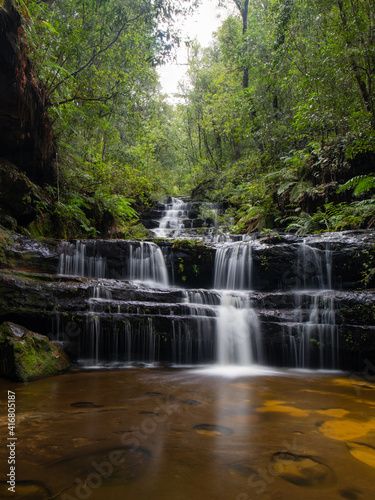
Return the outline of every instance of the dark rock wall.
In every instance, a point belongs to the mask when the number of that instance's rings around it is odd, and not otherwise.
[[[47,114],[48,97],[46,93],[37,83],[34,77],[32,65],[27,55],[27,47],[21,22],[21,16],[14,6],[12,1],[6,0],[0,8],[0,147],[0,158],[4,158],[14,164],[20,171],[24,171],[32,181],[40,184],[52,182],[55,177],[54,164],[54,151],[51,124]]]

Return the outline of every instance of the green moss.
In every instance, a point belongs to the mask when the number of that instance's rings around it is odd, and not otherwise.
[[[4,323],[0,328],[0,352],[1,356],[0,375],[8,379],[25,382],[61,373],[67,370],[70,365],[67,357],[58,344],[49,341],[48,337],[29,331],[24,328],[12,323]]]
[[[209,249],[209,247],[199,240],[179,239],[178,240],[174,240],[172,241],[173,245],[173,247],[192,251],[198,251],[200,252]]]
[[[3,265],[8,263],[7,249],[10,247],[13,242],[11,235],[6,229],[1,226],[0,227],[0,261]]]
[[[28,233],[34,237],[52,237],[54,234],[54,225],[49,216],[44,216],[42,217],[38,217],[27,226]]]

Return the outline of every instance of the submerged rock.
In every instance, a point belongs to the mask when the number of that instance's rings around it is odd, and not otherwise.
[[[14,495],[14,499],[35,500],[47,500],[52,498],[51,493],[47,486],[42,483],[36,481],[28,480],[23,480],[21,481],[17,480],[16,485],[16,492]],[[12,493],[9,493],[9,484],[5,481],[0,481],[0,498],[11,498]]]
[[[278,452],[273,455],[271,463],[275,474],[279,475],[285,480],[299,487],[320,488],[328,487],[336,482],[336,476],[333,470],[327,465],[309,456],[300,456],[285,452]]]
[[[198,424],[193,427],[194,430],[199,434],[216,437],[216,436],[220,436],[229,435],[233,434],[233,430],[231,428],[223,426],[211,424]]]
[[[353,442],[346,443],[350,453],[350,454],[359,460],[374,468],[375,468],[375,448],[372,446],[366,444]]]
[[[42,378],[48,376],[56,375],[67,371],[70,366],[70,362],[61,347],[56,342],[50,342],[46,336],[32,332],[21,326],[10,322],[5,322],[0,327],[0,376],[11,380],[25,382]]]

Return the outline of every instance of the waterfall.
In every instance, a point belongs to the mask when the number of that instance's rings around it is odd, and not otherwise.
[[[263,360],[260,323],[257,314],[251,305],[248,293],[239,291],[213,290],[194,290],[188,291],[186,301],[189,312],[195,319],[198,337],[201,343],[202,352],[207,352],[207,345],[212,343],[210,330],[212,326],[212,319],[214,319],[214,326],[216,342],[215,353],[215,361],[221,365],[238,365],[247,366],[255,362],[259,362]]]
[[[141,242],[139,243],[131,243],[130,249],[128,279],[132,280],[149,281],[153,282],[155,284],[168,285],[168,276],[165,262],[163,254],[159,247],[156,244],[147,242]]]
[[[63,242],[61,246],[61,252],[59,257],[58,274],[71,276],[84,277],[106,278],[115,276],[118,279],[127,279],[151,282],[157,285],[168,286],[168,274],[163,254],[160,248],[155,244],[151,242],[123,242],[126,250],[126,255],[118,255],[119,260],[124,257],[127,261],[127,266],[120,272],[117,270],[111,272],[107,262],[107,258],[100,255],[100,248],[96,241],[83,243],[79,240],[74,243]],[[87,256],[88,248],[93,255]]]
[[[323,250],[309,246],[305,238],[299,246],[297,261],[297,272],[300,283],[302,289],[318,289],[320,290],[332,288],[332,280],[331,276],[332,270],[332,252],[327,248]]]
[[[247,242],[238,242],[223,246],[217,250],[215,260],[214,283],[214,288],[217,289],[242,290],[251,289],[252,285],[252,254],[251,243]]]
[[[230,365],[234,364],[247,366],[262,359],[261,334],[260,323],[257,314],[253,308],[247,294],[239,290],[252,290],[252,248],[250,242],[237,242],[224,245],[217,250],[215,258],[214,279],[214,289],[222,289],[220,305],[218,309],[217,330],[217,362],[222,365]],[[236,290],[235,294],[226,290]]]
[[[191,238],[203,240],[207,242],[214,242],[216,238],[215,229],[218,213],[223,210],[211,203],[186,202],[181,199],[171,197],[168,203],[164,205],[164,210],[156,228],[152,229],[153,234],[157,237],[164,238]],[[153,223],[157,222],[154,219]]]
[[[194,356],[200,362],[212,361],[214,354],[214,348],[213,341],[217,327],[217,320],[218,312],[217,307],[220,303],[221,298],[219,292],[208,290],[187,290],[185,294],[185,305],[187,314],[192,320],[191,325],[194,329],[196,339]],[[186,359],[181,351],[181,346],[177,345],[175,333],[176,329],[175,322],[173,326],[174,342],[173,350],[174,354],[173,358],[175,363],[180,362],[181,359]],[[185,342],[188,341],[187,349],[192,355],[192,348],[189,344],[190,335],[188,330]],[[181,338],[181,332],[183,328],[183,323],[179,323],[178,328],[179,338]],[[190,356],[190,363],[192,358]]]
[[[58,270],[59,275],[97,278],[94,282],[86,281],[82,285],[90,288],[90,297],[82,295],[74,304],[74,314],[80,321],[77,333],[70,335],[62,313],[56,312],[54,336],[75,343],[79,357],[94,365],[110,362],[127,363],[135,362],[150,363],[164,362],[180,365],[214,362],[220,366],[231,365],[249,366],[272,363],[286,367],[334,369],[338,367],[339,332],[336,317],[335,293],[332,289],[332,272],[338,267],[333,255],[331,240],[311,237],[303,240],[297,237],[263,238],[257,240],[231,235],[232,242],[224,241],[205,248],[205,252],[190,253],[189,245],[185,248],[168,242],[159,244],[163,250],[153,242],[109,241],[104,240],[67,242],[61,243]],[[172,199],[160,222],[160,229],[170,236],[175,231],[185,235],[185,228],[197,220],[197,228],[203,221],[202,204],[188,203],[178,199]],[[185,274],[193,273],[192,269],[198,269],[208,289],[179,289],[169,285],[166,262],[172,277],[176,261],[184,260],[186,255]],[[189,282],[190,275],[185,283],[197,286],[197,275]],[[274,291],[281,283],[283,291]],[[212,265],[212,257],[216,247],[215,259]]]
[[[82,277],[91,277],[104,278],[106,274],[106,259],[98,255],[87,257],[86,250],[87,245],[77,240],[74,244],[66,242],[63,242],[59,259],[58,270],[58,274]],[[95,250],[95,241],[94,243],[94,252]]]
[[[179,236],[185,227],[184,221],[188,218],[189,211],[191,210],[191,203],[186,203],[182,200],[177,198],[172,197],[170,203],[166,205],[163,216],[160,220],[159,224],[159,228],[153,230],[155,236],[164,238],[169,237],[174,237]]]
[[[217,308],[217,316],[216,335],[217,339],[216,360],[221,365],[243,365],[247,366],[261,359],[261,331],[258,317],[252,306],[247,294],[239,290],[250,290],[252,286],[252,257],[251,244],[243,241],[224,245],[217,250],[215,258],[214,277],[214,288],[219,292],[220,302]],[[227,290],[237,290],[231,293]]]
[[[295,292],[295,308],[293,314],[295,323],[294,330],[295,337],[292,342],[294,346],[297,340],[297,366],[304,368],[315,366],[319,368],[329,368],[333,369],[338,367],[338,328],[336,324],[335,303],[334,297],[329,293],[332,286],[332,251],[327,248],[322,250],[309,246],[305,239],[300,246],[298,253],[297,268],[300,279],[300,290]]]
[[[256,359],[261,360],[262,358],[261,334],[260,323],[256,313],[250,304],[246,294],[239,294],[235,295],[228,292],[223,292],[219,312],[217,327],[217,333],[218,337],[217,346],[217,359],[219,364],[224,365],[238,365],[247,366],[253,363]]]

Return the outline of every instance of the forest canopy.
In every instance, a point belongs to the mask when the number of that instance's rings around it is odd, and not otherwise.
[[[189,15],[197,2],[164,0],[64,0],[43,2],[31,0],[17,2],[24,20],[25,36],[37,80],[47,91],[57,153],[57,183],[45,188],[45,197],[35,205],[36,218],[27,230],[33,234],[67,237],[91,237],[116,235],[139,238],[147,236],[147,231],[138,221],[167,195],[187,196],[195,199],[229,203],[228,215],[223,221],[231,231],[243,232],[272,229],[288,229],[303,233],[371,227],[375,219],[374,178],[375,118],[375,4],[370,0],[232,0],[237,12],[225,19],[208,48],[203,48],[195,41],[190,45],[188,77],[181,85],[177,104],[171,104],[162,93],[156,68],[169,58],[180,42],[175,19]]]

